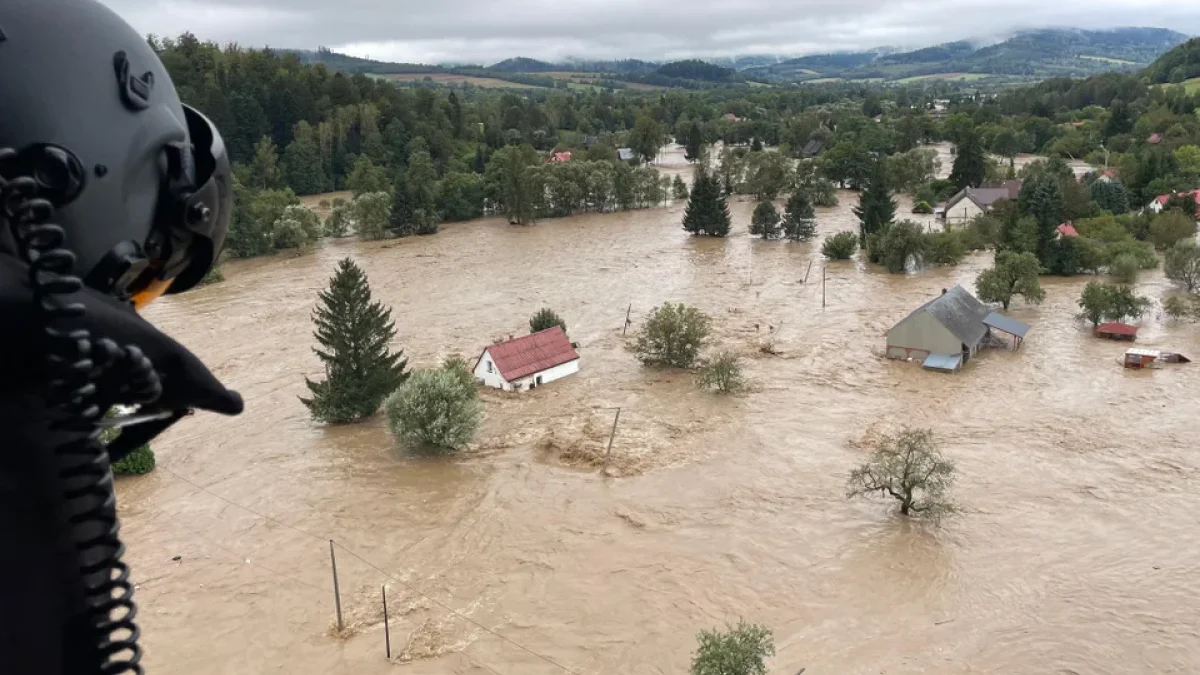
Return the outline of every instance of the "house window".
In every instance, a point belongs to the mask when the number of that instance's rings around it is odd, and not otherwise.
[[[489,359],[486,363],[487,368],[487,372],[490,374],[493,373],[493,365],[492,363]]]

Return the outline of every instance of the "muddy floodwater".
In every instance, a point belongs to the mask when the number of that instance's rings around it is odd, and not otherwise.
[[[978,253],[957,266],[895,276],[860,262],[822,263],[818,245],[758,241],[746,233],[753,202],[736,201],[733,234],[725,240],[691,238],[679,227],[683,206],[548,220],[523,228],[495,219],[445,225],[438,235],[375,243],[332,241],[309,253],[230,263],[223,283],[156,303],[148,317],[195,351],[248,402],[245,415],[233,419],[198,413],[154,444],[160,468],[146,477],[121,481],[118,496],[138,597],[148,672],[159,674],[284,673],[294,675],[413,673],[634,675],[687,672],[697,631],[742,618],[772,627],[778,652],[772,674],[1056,673],[1200,673],[1200,363],[1132,373],[1118,364],[1127,344],[1094,339],[1073,314],[1085,278],[1044,278],[1045,304],[1015,303],[1009,314],[1033,326],[1021,351],[988,350],[953,377],[882,358],[885,330],[914,308],[957,282],[969,288],[992,255]],[[376,298],[390,305],[409,365],[425,367],[452,353],[473,359],[491,340],[524,331],[535,310],[550,306],[565,318],[582,357],[580,374],[518,396],[485,392],[486,418],[473,446],[455,459],[415,457],[395,447],[379,417],[352,427],[322,428],[296,398],[322,369],[312,350],[310,312],[339,259],[347,255],[364,266]],[[962,512],[937,529],[901,521],[884,502],[845,500],[846,474],[867,455],[866,439],[902,423],[933,428],[960,473],[954,494]],[[753,390],[732,399],[698,391],[690,374],[643,369],[627,350],[621,327],[630,306],[634,333],[650,309],[667,300],[696,305],[713,317],[714,345],[744,354]],[[1197,327],[1164,320],[1157,306],[1143,321],[1139,344],[1200,356]],[[839,206],[819,211],[820,236],[855,228],[853,193],[841,192]],[[335,539],[346,630],[336,636],[328,539]],[[393,661],[386,661],[379,594],[388,585]],[[1158,270],[1143,273],[1137,290],[1156,299],[1170,287]],[[622,410],[607,471],[601,466],[615,407]],[[691,173],[678,157],[669,154],[665,171]]]

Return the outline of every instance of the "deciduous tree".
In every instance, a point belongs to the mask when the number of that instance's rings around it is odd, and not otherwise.
[[[1006,311],[1014,295],[1021,295],[1026,302],[1036,304],[1044,301],[1044,292],[1040,285],[1041,264],[1032,253],[1018,253],[1011,251],[997,251],[994,268],[983,271],[976,280],[976,289],[978,297],[985,302],[1000,302]]]
[[[1179,241],[1166,254],[1164,266],[1164,272],[1167,278],[1181,285],[1190,293],[1196,292],[1200,287],[1200,247],[1193,241]]]
[[[898,502],[901,515],[935,518],[954,512],[948,493],[955,479],[955,466],[938,451],[932,430],[905,428],[897,434],[883,436],[876,442],[874,451],[868,461],[851,472],[848,482],[848,498],[877,495],[891,498]]]
[[[642,362],[648,365],[658,365],[679,368],[690,368],[696,363],[700,351],[706,343],[710,330],[710,318],[698,309],[682,304],[665,303],[651,311],[633,349]]]
[[[698,646],[692,660],[690,675],[767,675],[766,660],[775,655],[772,632],[765,627],[740,621],[736,626],[727,625],[725,630],[702,631],[697,635]]]

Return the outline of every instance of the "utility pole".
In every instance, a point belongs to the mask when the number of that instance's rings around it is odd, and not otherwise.
[[[606,468],[607,467],[615,434],[619,420],[621,409],[622,408],[618,407],[615,415],[613,424],[607,446],[604,463]]]
[[[822,267],[822,308],[824,309],[826,306],[826,268],[824,264]]]
[[[334,548],[334,541],[331,539],[329,540],[335,600],[338,628],[339,632],[344,629],[343,617],[340,599],[340,593]]]

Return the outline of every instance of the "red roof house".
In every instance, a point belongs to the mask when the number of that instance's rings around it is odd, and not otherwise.
[[[1166,204],[1170,199],[1172,195],[1165,194],[1157,196],[1150,206],[1150,209],[1155,212],[1160,212],[1165,208]],[[1196,213],[1200,216],[1200,189],[1189,192],[1180,193],[1174,196],[1182,197],[1191,195],[1196,204]]]
[[[1158,133],[1154,133],[1146,140],[1150,144],[1154,144],[1156,145],[1160,143],[1162,139],[1162,134]]]
[[[1056,232],[1058,237],[1078,237],[1079,235],[1077,231],[1070,222],[1065,222],[1056,227]]]
[[[1128,324],[1112,322],[1099,324],[1094,330],[1094,335],[1098,337],[1102,337],[1115,340],[1121,340],[1132,341],[1136,339],[1138,328]]]
[[[564,331],[558,325],[545,330],[494,344],[484,349],[474,368],[474,376],[483,384],[507,391],[530,389],[578,372],[580,358]]]
[[[564,152],[560,152],[552,153],[547,159],[547,163],[564,163],[570,161],[572,158],[572,153],[568,151]]]

